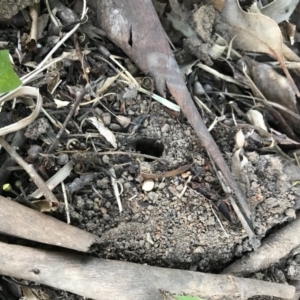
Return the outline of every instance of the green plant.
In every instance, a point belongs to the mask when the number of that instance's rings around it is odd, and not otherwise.
[[[1,50],[0,53],[0,94],[8,92],[13,90],[20,86],[22,82],[14,71],[9,56],[9,51],[7,50]]]

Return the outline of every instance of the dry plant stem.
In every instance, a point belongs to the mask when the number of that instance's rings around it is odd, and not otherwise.
[[[139,299],[148,300],[160,300],[164,298],[160,290],[179,295],[193,295],[202,298],[215,297],[231,299],[246,299],[257,295],[274,296],[283,299],[292,299],[295,294],[295,287],[287,285],[223,275],[208,274],[197,272],[160,268],[125,262],[108,260],[65,253],[55,252],[4,243],[0,242],[0,274],[41,283],[63,290],[69,291],[96,300],[112,299],[125,300]]]
[[[0,220],[1,218],[0,227],[0,232],[9,235],[13,236],[38,242],[80,251],[87,252],[90,248],[97,240],[97,236],[64,223],[56,219],[31,209],[5,198],[0,195]]]
[[[79,94],[76,94],[76,100],[73,105],[72,108],[67,116],[65,120],[55,139],[50,146],[47,152],[49,154],[51,154],[58,143],[60,138],[66,127],[68,123],[72,117],[75,113],[81,101],[86,94],[87,92],[85,89],[85,91]]]
[[[300,245],[300,216],[298,215],[296,219],[275,233],[263,240],[262,244],[256,252],[252,252],[248,255],[244,256],[240,259],[236,261],[225,269],[222,273],[225,274],[232,274],[238,276],[247,276],[251,274],[267,268],[272,264],[278,262],[282,258],[289,254],[293,249]]]
[[[39,3],[30,6],[30,13],[32,20],[32,22],[30,34],[30,38],[36,41],[37,43],[37,37],[38,21]]]
[[[87,154],[89,158],[88,159],[98,159],[98,156],[109,155],[126,155],[134,157],[143,157],[148,159],[152,159],[161,163],[164,164],[168,163],[168,161],[166,159],[160,158],[154,156],[143,154],[131,152],[117,151],[94,152],[81,152],[67,151],[62,151],[58,153],[73,153],[74,153],[74,155],[72,158],[73,159],[76,161],[82,161],[87,160],[87,156],[86,156]],[[95,157],[90,157],[93,156]]]
[[[44,195],[49,202],[51,207],[52,205],[58,203],[58,201],[52,192],[47,186],[40,176],[38,174],[34,168],[33,165],[27,164],[20,155],[16,152],[14,148],[9,145],[1,136],[0,138],[0,143],[3,147],[18,164],[26,171],[32,180],[40,190],[42,190]]]
[[[89,78],[88,73],[87,75],[86,68],[84,58],[79,44],[78,37],[77,33],[74,33],[73,38],[74,45],[76,50],[76,53],[81,64],[81,66],[84,76],[84,78],[87,82],[90,85]],[[92,88],[90,86],[91,91],[92,91]]]

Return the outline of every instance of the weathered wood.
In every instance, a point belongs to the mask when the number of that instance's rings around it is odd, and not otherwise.
[[[162,290],[179,295],[186,294],[205,298],[217,296],[225,296],[229,299],[245,299],[258,295],[266,295],[278,297],[282,299],[292,299],[296,289],[292,286],[273,283],[224,275],[205,274],[198,272],[159,268],[119,261],[112,261],[90,257],[85,257],[77,255],[40,250],[27,247],[0,243],[0,274],[30,280],[68,291],[97,300],[130,300],[134,299],[153,300],[162,300],[163,296],[159,290]]]
[[[257,251],[244,256],[240,259],[236,261],[225,269],[222,273],[225,274],[232,274],[236,276],[248,276],[254,273],[267,268],[271,265],[277,262],[282,258],[288,255],[292,250],[300,245],[300,216],[298,215],[296,219],[290,223],[286,224],[285,226],[269,236],[265,239],[263,241],[260,247]]]
[[[39,242],[76,250],[79,251],[87,252],[91,246],[93,244],[97,241],[98,237],[94,235],[62,222],[56,219],[31,209],[0,196],[0,232],[9,235]]]

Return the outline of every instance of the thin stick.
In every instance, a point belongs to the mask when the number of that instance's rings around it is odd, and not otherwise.
[[[61,182],[62,189],[64,198],[65,208],[67,220],[67,224],[70,224],[70,217],[69,208],[67,196],[65,187],[64,182]]]
[[[55,139],[50,146],[47,152],[48,154],[52,153],[54,149],[58,143],[60,138],[66,127],[68,123],[74,114],[78,107],[81,101],[86,94],[87,92],[87,90],[85,90],[85,91],[79,94],[76,94],[77,99],[76,100],[72,107],[72,108],[66,118],[61,128],[55,138]]]
[[[30,38],[36,41],[37,43],[37,39],[38,23],[38,17],[39,3],[38,3],[31,6],[30,7],[30,13],[32,21],[31,29],[30,34]]]
[[[95,155],[95,157],[99,156],[108,155],[126,155],[136,157],[143,157],[148,159],[152,159],[160,162],[164,164],[168,163],[168,161],[166,159],[144,154],[131,152],[117,151],[113,151],[97,152],[81,152],[83,153],[76,151],[61,151],[57,153],[73,153],[77,155],[72,158],[76,161],[81,161],[83,156],[83,158],[85,158],[86,153],[88,153],[88,155]],[[82,157],[80,157],[80,153],[82,156]]]
[[[209,204],[213,213],[217,220],[220,226],[223,231],[225,236],[226,236],[227,239],[229,236],[222,224],[221,220],[218,218],[218,216],[213,208],[211,204]]]

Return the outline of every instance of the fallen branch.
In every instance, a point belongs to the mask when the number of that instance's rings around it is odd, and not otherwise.
[[[169,293],[179,295],[191,295],[201,297],[220,297],[225,296],[231,299],[245,299],[259,295],[279,297],[281,299],[292,299],[295,294],[295,287],[274,283],[223,275],[206,274],[198,272],[159,268],[119,261],[114,261],[63,253],[49,251],[4,243],[0,242],[0,273],[7,276],[21,278],[48,285],[59,289],[68,291],[97,300],[109,299],[128,300],[134,299],[153,300],[163,300],[162,290]]]
[[[80,251],[87,252],[93,243],[94,244],[97,240],[97,236],[84,231],[72,226],[66,224],[56,219],[33,210],[0,196],[0,232],[6,234],[30,240]]]
[[[273,264],[277,262],[282,258],[289,254],[293,249],[300,245],[300,215],[296,219],[281,229],[272,234],[263,241],[261,245],[256,252],[252,252],[248,255],[244,256],[240,259],[236,261],[225,269],[222,273],[225,274],[232,274],[238,276],[247,276],[251,274],[267,268]]]

